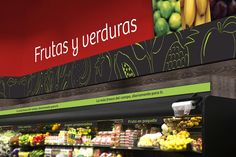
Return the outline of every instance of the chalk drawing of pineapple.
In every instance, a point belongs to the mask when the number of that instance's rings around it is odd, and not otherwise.
[[[185,38],[184,35],[179,32],[175,32],[174,35],[175,35],[177,40],[173,43],[171,45],[166,55],[164,64],[163,69],[163,71],[168,71],[177,69],[185,67],[188,67],[190,62],[190,54],[188,45],[192,44],[196,41],[192,37],[200,33],[197,30],[193,29],[192,29],[187,31],[190,33],[184,32],[189,35],[186,36]]]

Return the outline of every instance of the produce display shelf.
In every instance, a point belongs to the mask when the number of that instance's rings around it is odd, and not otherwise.
[[[114,150],[135,150],[139,151],[137,150],[144,151],[153,151],[170,152],[181,152],[179,153],[187,152],[191,152],[199,154],[202,154],[202,152],[198,152],[191,150],[193,149],[179,150],[162,150],[158,147],[126,147],[118,146],[116,147],[104,145],[81,145],[73,144],[75,145],[63,144],[61,145],[55,144],[56,145],[52,144],[52,145],[48,144],[44,146],[53,147],[66,147],[64,146],[69,147],[85,147],[102,148],[108,148]]]

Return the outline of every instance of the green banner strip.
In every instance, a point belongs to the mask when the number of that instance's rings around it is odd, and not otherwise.
[[[210,84],[209,82],[207,83],[203,83],[191,85],[180,86],[168,88],[159,89],[137,92],[122,94],[108,96],[102,97],[79,100],[49,104],[30,107],[26,107],[22,108],[5,110],[0,111],[0,116],[27,113],[37,112],[42,111],[46,111],[59,109],[63,109],[77,107],[95,105],[114,103],[131,101],[147,99],[164,97],[171,96],[187,94],[195,93],[208,92],[210,91]]]

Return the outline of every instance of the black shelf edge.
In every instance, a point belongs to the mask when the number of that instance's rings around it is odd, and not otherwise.
[[[160,148],[156,147],[127,147],[119,146],[115,147],[117,146],[100,145],[72,145],[67,144],[61,145],[55,145],[57,144],[53,145],[47,144],[44,146],[53,147],[86,147],[91,148],[89,147],[96,148],[108,148],[114,150],[132,150],[149,151],[153,151],[168,152],[166,153],[171,152],[177,152],[181,153],[190,152],[199,154],[203,154],[200,152],[196,152],[188,149],[186,150],[168,150],[170,151],[161,150]]]
[[[43,145],[35,146],[28,145],[24,145],[23,147],[29,147],[33,148],[36,147],[34,148],[42,147],[40,148],[45,147],[79,147],[96,148],[107,148],[113,150],[131,150],[136,151],[134,150],[141,151],[154,151],[170,153],[172,152],[183,153],[187,153],[189,152],[198,154],[202,154],[202,152],[199,152],[188,149],[184,150],[161,150],[160,148],[156,147],[131,147],[117,146],[101,145],[83,145],[73,144],[75,145],[67,144],[47,144]],[[16,146],[13,147],[16,148],[18,147]],[[20,147],[22,147],[22,146],[17,146]]]

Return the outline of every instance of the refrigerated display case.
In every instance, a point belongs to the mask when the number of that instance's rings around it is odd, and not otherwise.
[[[89,156],[94,157],[98,156],[135,157],[150,157],[154,156],[167,157],[210,157],[223,156],[234,150],[233,140],[235,139],[234,126],[233,124],[236,117],[236,100],[225,98],[210,96],[209,93],[199,93],[194,95],[184,95],[154,99],[149,99],[136,101],[124,102],[103,105],[99,105],[69,109],[39,112],[6,116],[2,116],[0,120],[1,130],[1,137],[8,137],[1,144],[2,149],[9,149],[6,153],[14,153],[22,156],[26,156],[30,155],[35,157],[40,156],[57,156],[59,154],[66,156]],[[190,114],[175,118],[172,104],[176,102],[185,102],[192,101],[195,109],[191,110]],[[9,148],[2,148],[8,146],[9,143]]]

